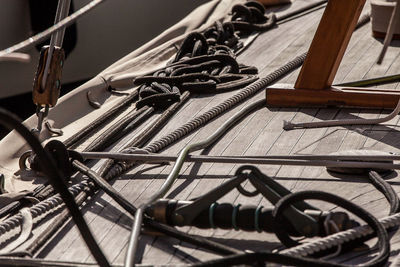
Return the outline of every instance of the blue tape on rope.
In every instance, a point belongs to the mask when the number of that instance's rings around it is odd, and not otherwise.
[[[240,204],[239,204],[235,206],[232,213],[232,225],[235,230],[239,230],[239,227],[238,229],[236,221],[237,219],[237,215],[239,208],[242,205]]]

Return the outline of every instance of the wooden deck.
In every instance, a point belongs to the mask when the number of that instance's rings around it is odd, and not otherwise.
[[[370,149],[391,152],[400,152],[400,133],[397,127],[398,117],[383,125],[375,126],[355,126],[286,131],[282,129],[284,119],[296,122],[317,121],[329,119],[372,118],[384,116],[388,111],[376,110],[344,109],[315,109],[309,108],[295,109],[265,108],[249,115],[211,147],[200,153],[210,155],[324,154],[351,149]],[[333,177],[322,167],[278,166],[264,166],[257,166],[266,174],[274,178],[293,192],[309,189],[316,189],[331,192],[346,198],[363,207],[379,218],[388,215],[388,205],[384,197],[362,177]],[[259,76],[263,77],[296,56],[307,50],[322,14],[322,9],[280,25],[276,28],[260,35],[251,46],[238,57],[239,62],[255,66],[259,69]],[[389,48],[382,65],[374,64],[382,46],[382,41],[371,37],[371,25],[367,24],[354,33],[336,77],[335,83],[350,81],[400,73],[400,42],[395,40]],[[114,264],[123,264],[131,226],[131,217],[105,194],[99,193],[84,207],[85,217],[108,259]],[[185,163],[180,176],[168,194],[168,198],[187,199],[194,198],[214,188],[234,174],[239,165],[229,164],[211,164]],[[193,263],[200,260],[212,259],[218,256],[171,238],[142,235],[138,254],[142,263],[158,265],[163,264],[172,265]],[[159,188],[173,166],[143,165],[137,167],[121,177],[113,183],[114,188],[137,206],[144,201]],[[54,260],[72,260],[82,262],[94,262],[73,223],[69,222],[45,247],[37,256]],[[201,235],[237,248],[254,250],[275,248],[281,245],[273,234],[218,230],[202,230],[187,227],[182,229],[194,234]],[[192,98],[183,107],[153,139],[157,139],[173,130],[193,117],[204,112],[235,93],[231,92],[217,95],[204,95]],[[266,98],[263,91],[167,149],[163,152],[174,156],[187,144],[204,139],[212,133],[228,118],[247,105],[259,99]],[[235,190],[221,200],[236,203],[262,205],[266,207],[271,205],[259,196],[252,198],[243,197]],[[366,258],[366,251],[339,256],[337,262],[356,263]],[[400,234],[395,234],[392,238],[392,258],[400,252]],[[296,71],[278,82],[294,84],[299,71]],[[394,174],[388,181],[400,192],[400,182]],[[307,0],[296,0],[290,9],[312,1]],[[394,89],[400,89],[399,82],[379,87]],[[318,207],[328,210],[334,208],[332,205],[318,202]],[[276,11],[280,14],[287,12],[287,8]],[[45,228],[46,224],[35,231],[39,232]],[[368,11],[369,3],[363,10]]]

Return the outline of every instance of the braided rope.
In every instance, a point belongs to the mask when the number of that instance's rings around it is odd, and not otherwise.
[[[29,210],[35,223],[37,223],[47,215],[54,212],[64,205],[64,203],[60,195],[58,194],[53,196],[32,206]],[[0,223],[0,237],[10,231],[20,226],[22,222],[23,215],[19,212],[13,216],[1,222]],[[88,181],[86,180],[81,182],[70,187],[69,190],[74,197],[78,195],[80,192],[89,187]],[[5,241],[4,240],[0,240],[0,244]]]
[[[281,251],[280,254],[294,256],[305,256],[313,254],[317,252],[325,250],[362,237],[372,234],[373,230],[367,225],[363,225],[358,227],[341,232],[322,238],[320,238],[314,241]],[[400,213],[396,213],[396,214],[382,218],[379,221],[385,229],[400,225]]]

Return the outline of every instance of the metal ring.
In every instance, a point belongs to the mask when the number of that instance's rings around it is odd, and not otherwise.
[[[258,206],[255,211],[255,220],[254,222],[255,230],[260,233],[261,231],[262,233],[262,231],[259,226],[259,217],[260,213],[263,208],[263,206]]]
[[[29,149],[28,151],[24,152],[19,159],[19,166],[21,170],[27,170],[29,169],[26,164],[26,160],[31,157],[32,153],[31,149],[30,151]]]
[[[237,224],[236,222],[238,210],[241,205],[242,204],[239,204],[235,206],[232,213],[232,225],[235,230],[239,230],[239,227],[238,229]]]
[[[214,211],[216,207],[217,205],[218,207],[218,203],[216,202],[215,202],[211,204],[209,210],[209,223],[212,228],[215,229],[216,227],[214,223]]]

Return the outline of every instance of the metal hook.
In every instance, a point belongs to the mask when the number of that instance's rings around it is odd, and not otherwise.
[[[47,105],[45,106],[43,112],[42,109],[43,107],[39,105],[37,105],[36,108],[36,114],[38,119],[38,123],[36,128],[31,129],[31,132],[37,136],[39,136],[40,132],[41,132],[44,119],[47,117],[49,109],[49,105]]]

